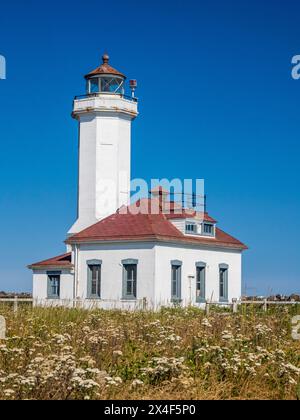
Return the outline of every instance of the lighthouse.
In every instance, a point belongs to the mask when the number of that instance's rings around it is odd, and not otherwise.
[[[111,309],[138,310],[147,308],[155,310],[164,306],[186,306],[205,307],[206,301],[211,298],[223,305],[241,297],[242,273],[242,252],[248,248],[242,242],[220,229],[217,222],[210,214],[185,207],[179,202],[168,199],[170,191],[158,187],[150,195],[130,204],[130,178],[131,124],[138,114],[138,103],[135,97],[136,81],[130,80],[131,96],[126,96],[126,76],[110,66],[108,56],[104,54],[102,65],[86,75],[86,93],[74,99],[73,116],[78,122],[79,138],[78,217],[65,241],[67,253],[28,265],[33,272],[33,296],[35,305],[73,307]],[[135,212],[136,207],[149,210],[158,207],[158,211]],[[156,206],[158,202],[165,205]]]
[[[135,81],[130,81],[132,96],[126,96],[126,76],[114,68],[109,63],[109,56],[105,53],[102,58],[103,63],[85,76],[86,82],[86,91],[84,95],[75,97],[72,115],[78,122],[79,139],[78,170],[78,199],[77,220],[67,234],[71,235],[75,234],[116,212],[119,208],[130,203],[131,152],[131,124],[138,114],[138,103],[134,95],[136,85]]]

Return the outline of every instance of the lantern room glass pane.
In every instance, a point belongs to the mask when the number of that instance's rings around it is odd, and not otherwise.
[[[101,92],[111,93],[122,94],[124,93],[124,89],[123,87],[124,81],[122,80],[124,79],[111,77],[112,78],[107,77],[105,78],[101,78]]]
[[[99,91],[99,79],[97,78],[92,78],[94,79],[90,79],[90,93],[98,93]]]

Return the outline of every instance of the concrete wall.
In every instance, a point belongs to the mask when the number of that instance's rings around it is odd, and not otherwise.
[[[101,275],[101,296],[104,301],[114,301],[111,306],[116,307],[116,301],[122,300],[122,291],[123,271],[122,260],[127,259],[138,259],[137,276],[137,299],[142,300],[145,296],[149,302],[154,302],[154,284],[155,262],[155,247],[153,243],[130,244],[92,245],[81,245],[79,253],[78,264],[79,281],[77,297],[81,299],[86,299],[87,295],[87,260],[99,259],[102,260]],[[136,304],[129,301],[127,306],[131,307]],[[124,301],[121,306],[124,307]]]
[[[82,244],[79,249],[77,262],[73,257],[73,262],[78,273],[77,284],[77,297],[79,306],[90,308],[97,307],[107,309],[141,309],[143,305],[143,298],[147,299],[148,309],[171,305],[171,260],[178,260],[182,262],[181,293],[183,306],[191,304],[199,306],[196,302],[196,262],[206,262],[206,299],[219,302],[219,264],[228,264],[229,268],[228,277],[228,300],[241,297],[241,251],[199,248],[191,245],[185,246],[179,246],[168,244],[146,243],[108,244]],[[137,276],[137,301],[126,301],[122,299],[123,266],[121,262],[125,259],[138,259]],[[87,260],[102,260],[101,275],[101,300],[87,300],[87,281],[88,277]],[[35,270],[33,277],[33,297],[41,303],[45,301],[49,304],[59,305],[59,301],[47,301],[47,276],[46,271]],[[74,276],[69,272],[62,269],[61,284],[61,304],[67,304],[63,301],[73,299]]]
[[[47,270],[33,270],[33,298],[37,304],[41,304],[56,305],[61,304],[60,300],[54,299],[47,299],[47,288],[48,280],[47,271],[61,271],[60,292],[60,296],[61,300],[69,301],[73,299],[73,281],[74,277],[70,270]]]
[[[206,269],[206,299],[210,299],[214,301],[219,301],[219,264],[225,263],[229,265],[228,280],[228,299],[230,303],[233,298],[241,298],[241,252],[235,251],[220,250],[216,248],[211,250],[198,248],[190,246],[186,247],[171,245],[162,245],[156,245],[156,264],[155,287],[155,300],[158,305],[169,305],[171,297],[171,260],[178,260],[182,262],[182,281],[181,288],[183,303],[185,305],[196,303],[196,262],[204,262],[207,264]]]
[[[130,201],[131,131],[131,122],[137,115],[137,103],[110,94],[104,97],[100,96],[96,98],[76,100],[74,104],[74,113],[79,122],[79,166],[78,219],[70,230],[69,234],[77,233],[113,213],[123,205],[128,205]]]

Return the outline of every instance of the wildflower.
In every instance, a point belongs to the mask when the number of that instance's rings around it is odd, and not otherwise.
[[[232,340],[233,338],[232,334],[223,334],[222,337],[223,340]]]
[[[122,357],[123,356],[123,352],[119,350],[115,350],[114,352],[113,350],[113,356],[118,357]]]
[[[105,379],[107,384],[107,388],[109,386],[117,386],[121,384],[122,383],[122,379],[119,377],[114,378],[109,376],[108,375]]]
[[[212,326],[207,318],[204,318],[201,323],[201,325],[209,328],[212,328]]]
[[[14,395],[15,393],[16,392],[12,389],[6,389],[5,391],[4,389],[4,394],[6,397],[10,397]]]
[[[284,366],[286,369],[291,371],[297,374],[298,375],[300,375],[300,368],[298,368],[290,363],[286,364]]]
[[[143,385],[144,383],[144,382],[138,379],[135,379],[132,383],[132,388],[135,388]]]

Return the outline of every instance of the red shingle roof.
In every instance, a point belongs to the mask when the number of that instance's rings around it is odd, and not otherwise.
[[[104,74],[109,74],[124,77],[122,78],[126,78],[126,76],[120,72],[109,65],[109,56],[107,55],[105,55],[101,58],[103,58],[103,64],[98,67],[97,68],[86,75],[85,78],[89,78],[92,76]]]
[[[197,216],[197,213],[194,211],[188,210],[184,210],[181,212],[177,212],[175,211],[168,214],[166,214],[166,218],[169,219],[182,219],[193,218]],[[203,220],[206,222],[214,223],[214,224],[218,222],[210,216],[207,212],[204,213],[198,213],[199,215],[199,217],[203,217]]]
[[[82,231],[68,238],[65,243],[96,242],[121,241],[158,241],[182,243],[186,243],[198,245],[213,246],[240,249],[248,249],[243,243],[217,228],[215,238],[195,236],[196,237],[187,236],[177,229],[168,219],[171,216],[162,213],[156,214],[144,214],[142,213],[134,214],[127,208],[127,214],[123,214],[120,208],[120,213],[116,213]],[[214,220],[207,215],[206,218],[212,221]],[[151,201],[147,199],[148,206]],[[176,214],[177,219],[180,215]],[[190,213],[187,217],[191,217]]]
[[[72,267],[71,260],[71,253],[67,253],[53,258],[38,262],[38,263],[31,264],[28,268],[36,268],[41,267],[46,268],[44,267],[55,268],[70,268]]]

